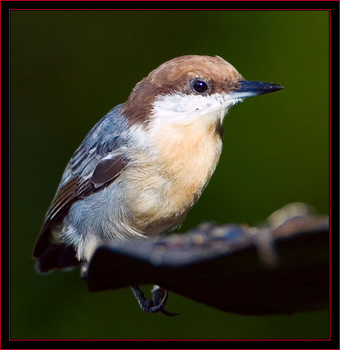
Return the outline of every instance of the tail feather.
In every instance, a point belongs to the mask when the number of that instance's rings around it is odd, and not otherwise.
[[[42,254],[38,258],[36,266],[37,270],[41,273],[45,273],[55,269],[63,269],[77,266],[81,263],[76,257],[75,249],[71,246],[67,246],[63,244],[56,245],[54,244],[49,244]]]

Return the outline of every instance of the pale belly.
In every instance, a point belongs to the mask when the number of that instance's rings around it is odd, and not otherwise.
[[[220,138],[204,144],[204,147],[183,147],[186,145],[179,145],[163,152],[163,161],[160,162],[155,160],[146,158],[138,163],[145,165],[139,167],[133,168],[129,171],[126,192],[127,205],[131,208],[134,217],[133,221],[133,225],[135,229],[149,235],[158,234],[175,228],[183,221],[190,210],[199,198],[210,179],[215,169],[221,153],[221,143]]]

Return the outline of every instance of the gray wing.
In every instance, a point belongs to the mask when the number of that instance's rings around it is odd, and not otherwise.
[[[66,168],[54,199],[47,213],[43,227],[34,250],[34,257],[38,257],[42,255],[50,243],[50,232],[53,227],[61,222],[67,214],[71,206],[77,201],[92,194],[110,183],[117,178],[126,165],[129,160],[125,159],[128,139],[128,125],[126,120],[119,112],[122,104],[113,109],[94,126],[70,160]]]

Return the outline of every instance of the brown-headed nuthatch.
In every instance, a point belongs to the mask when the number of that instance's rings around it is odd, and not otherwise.
[[[247,97],[273,92],[284,88],[280,85],[245,80],[232,65],[219,57],[189,55],[176,58],[162,64],[136,85],[126,102],[114,108],[94,126],[68,163],[53,201],[47,213],[43,227],[34,249],[34,257],[38,259],[37,268],[42,273],[53,269],[70,267],[89,260],[97,247],[118,240],[132,240],[155,236],[172,230],[179,226],[198,199],[211,178],[221,154],[224,118],[230,108]],[[163,305],[153,306],[149,303],[142,308],[148,312],[163,311]],[[144,297],[138,294],[138,286],[133,289],[139,301]]]

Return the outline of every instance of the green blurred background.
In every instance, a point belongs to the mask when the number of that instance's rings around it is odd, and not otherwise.
[[[209,219],[219,223],[244,222],[253,225],[260,223],[273,211],[290,202],[299,201],[309,203],[321,214],[328,214],[329,192],[328,122],[329,64],[328,12],[324,11],[12,11],[11,16],[11,337],[15,339],[30,338],[43,339],[47,338],[168,339],[241,339],[328,338],[328,310],[289,315],[254,317],[239,316],[222,312],[171,293],[167,309],[182,312],[181,317],[169,318],[162,315],[146,315],[140,310],[129,289],[91,294],[77,272],[56,272],[43,277],[35,272],[32,250],[46,212],[55,192],[66,163],[91,127],[112,107],[125,101],[135,84],[160,64],[174,57],[187,54],[219,55],[234,65],[245,78],[279,83],[286,87],[283,91],[250,99],[232,109],[225,121],[225,135],[223,153],[217,170],[199,202],[189,215],[180,231],[184,232]]]

